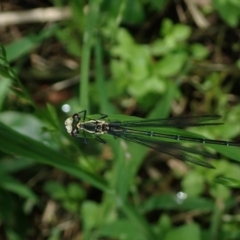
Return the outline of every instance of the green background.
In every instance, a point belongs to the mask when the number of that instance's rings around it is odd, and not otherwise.
[[[77,0],[23,1],[1,1],[0,28],[0,185],[0,239],[18,240],[23,239],[42,239],[55,240],[62,239],[111,240],[148,240],[161,239],[165,240],[188,239],[234,240],[240,239],[240,219],[239,198],[240,176],[240,148],[217,146],[205,149],[213,154],[221,153],[218,160],[199,158],[210,162],[216,169],[209,169],[189,164],[146,148],[111,137],[105,137],[107,144],[102,144],[89,137],[87,145],[68,135],[64,127],[64,120],[76,112],[87,110],[90,118],[98,117],[100,113],[108,114],[111,120],[129,120],[135,116],[141,118],[161,118],[181,116],[220,115],[224,125],[197,127],[187,130],[211,139],[240,141],[240,80],[240,33],[239,28],[240,2],[235,0],[193,1],[153,0],[99,0],[81,1]],[[60,9],[63,5],[71,11],[70,17],[55,22],[35,20],[29,12],[24,14],[31,19],[25,23],[16,22],[3,24],[1,20],[11,11],[19,18],[19,12],[42,8]],[[200,150],[203,146],[187,145]],[[45,14],[41,13],[40,18],[44,19]],[[71,107],[67,113],[64,107]]]

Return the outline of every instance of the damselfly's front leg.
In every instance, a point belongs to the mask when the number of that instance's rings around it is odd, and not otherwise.
[[[109,115],[105,114],[100,113],[101,117],[96,120],[99,120],[104,119],[108,117],[108,116]]]
[[[83,131],[82,133],[83,137],[82,137],[78,135],[77,137],[81,139],[84,144],[85,144],[89,143],[87,141],[86,133]]]
[[[107,118],[108,116],[109,115],[100,113],[101,117],[100,117],[96,119],[89,118],[87,119],[92,120],[98,122],[98,120],[101,120]]]
[[[96,135],[95,139],[101,143],[106,144],[106,141],[105,141],[97,135]]]
[[[83,121],[85,121],[86,116],[86,112],[88,111],[84,110],[80,112],[79,111],[78,115],[80,118],[83,113]]]

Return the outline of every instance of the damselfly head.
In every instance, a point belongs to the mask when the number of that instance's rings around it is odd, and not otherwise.
[[[74,118],[70,117],[66,119],[65,123],[65,127],[68,133],[72,135],[72,127],[73,119]]]

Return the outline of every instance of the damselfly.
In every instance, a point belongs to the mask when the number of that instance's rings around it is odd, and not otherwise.
[[[196,126],[218,125],[223,123],[211,122],[220,118],[220,115],[193,117],[184,117],[146,120],[122,121],[116,120],[113,121],[107,120],[108,116],[102,113],[100,118],[94,119],[86,119],[86,110],[85,110],[75,114],[64,122],[67,132],[73,136],[82,138],[83,142],[87,144],[86,132],[94,135],[96,140],[102,143],[107,143],[99,136],[109,135],[139,144],[170,155],[175,157],[183,161],[185,161],[209,168],[214,168],[212,165],[205,161],[199,159],[191,154],[197,154],[209,158],[217,158],[215,154],[210,153],[186,146],[182,146],[179,141],[192,142],[202,144],[211,144],[229,146],[240,146],[240,143],[237,142],[214,140],[195,137],[190,137],[185,135],[181,135],[162,133],[159,131],[164,128],[180,128]],[[155,130],[151,132],[151,128]]]

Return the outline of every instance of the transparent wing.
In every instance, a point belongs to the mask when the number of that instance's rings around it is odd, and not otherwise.
[[[189,153],[201,155],[205,157],[212,158],[216,159],[217,157],[215,155],[202,151],[193,148],[182,146],[181,144],[173,142],[167,142],[161,141],[154,139],[148,139],[135,136],[131,135],[122,135],[117,133],[113,133],[114,136],[117,137],[148,147],[155,150],[159,152],[165,153],[169,155],[173,156],[179,159],[180,160],[193,163],[207,168],[215,168],[209,163],[201,160],[194,156],[187,154],[187,152]]]
[[[184,117],[174,118],[156,119],[146,120],[126,121],[118,122],[119,125],[123,127],[171,127],[180,128],[194,126],[214,125],[219,125],[223,123],[213,122],[209,122],[211,121],[215,121],[221,117],[222,116],[216,115],[212,115],[214,116],[206,116]]]

